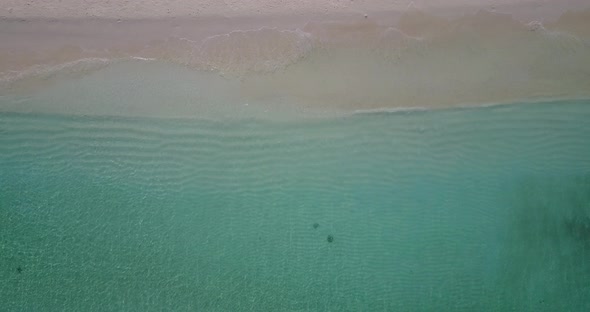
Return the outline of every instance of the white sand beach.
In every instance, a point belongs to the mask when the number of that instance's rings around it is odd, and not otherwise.
[[[497,10],[532,18],[554,17],[566,10],[576,10],[588,8],[587,2],[582,0],[549,1],[545,0],[477,0],[473,1],[465,0],[405,0],[401,1],[381,0],[329,0],[319,1],[305,0],[289,1],[279,0],[231,1],[201,0],[119,0],[111,1],[89,0],[80,1],[76,0],[31,0],[27,1],[13,0],[7,0],[2,2],[0,9],[0,16],[18,18],[119,18],[124,19],[145,18],[181,17],[190,16],[197,17],[222,15],[227,17],[269,15],[295,15],[315,13],[345,14],[356,13],[366,14],[378,12],[401,11],[412,9],[431,11],[448,11],[447,14],[457,14],[472,9],[480,9]]]
[[[582,1],[487,1],[384,1],[380,0],[314,1],[110,1],[34,1],[4,1],[0,6],[0,92],[8,95],[35,92],[51,88],[54,82],[93,75],[116,62],[162,62],[182,67],[198,76],[192,89],[169,91],[186,101],[172,109],[174,116],[197,115],[203,102],[212,103],[231,99],[229,106],[258,105],[263,112],[286,106],[301,111],[328,110],[346,111],[422,107],[435,108],[519,101],[535,98],[590,97],[590,5]],[[92,114],[105,113],[104,109],[78,108],[74,102],[58,107],[0,107],[2,111],[48,111]],[[169,114],[170,107],[157,109],[158,103],[146,103],[134,108],[132,115]],[[161,84],[139,72],[129,80],[136,81],[137,93]],[[69,102],[70,98],[60,98],[55,102]]]

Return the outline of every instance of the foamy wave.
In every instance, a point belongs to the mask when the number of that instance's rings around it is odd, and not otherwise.
[[[462,110],[467,109],[488,108],[492,108],[513,105],[536,105],[563,102],[572,102],[577,101],[581,102],[586,101],[590,101],[590,97],[586,96],[578,97],[570,97],[566,96],[564,97],[539,97],[514,99],[509,101],[497,102],[471,103],[465,103],[460,105],[456,105],[450,108],[448,107],[399,107],[391,108],[383,107],[385,108],[363,109],[355,110],[346,115],[384,114],[395,113],[402,113],[423,112],[444,109]]]
[[[58,79],[71,79],[81,77],[87,75],[105,68],[116,63],[128,61],[147,62],[158,61],[154,58],[147,58],[139,56],[131,56],[133,57],[111,58],[84,58],[56,65],[36,65],[21,71],[11,71],[6,73],[0,74],[0,89],[14,89],[19,90],[23,88],[26,89],[49,83]]]
[[[175,36],[171,36],[164,40],[155,40],[150,42],[145,46],[133,52],[132,57],[138,59],[168,61],[185,65],[195,65],[195,51],[197,51],[199,43],[186,38]]]
[[[385,108],[365,109],[355,110],[350,113],[350,115],[355,115],[376,114],[386,113],[415,112],[420,112],[427,111],[430,109],[426,107],[399,107],[397,108]]]
[[[235,31],[226,34],[209,37],[204,40],[198,53],[199,59],[207,68],[225,73],[243,74],[249,72],[272,72],[285,67],[301,59],[314,48],[309,34],[299,30],[279,30],[275,28],[262,28],[257,30]]]
[[[136,56],[131,58],[134,60],[145,61],[157,61],[157,58],[149,58]]]
[[[26,81],[27,82],[35,82],[40,83],[55,78],[62,78],[73,77],[95,71],[110,65],[113,61],[112,59],[102,58],[84,58],[61,64],[53,65],[36,65],[22,71],[5,73],[0,76],[0,88],[8,88],[13,87],[20,82]]]

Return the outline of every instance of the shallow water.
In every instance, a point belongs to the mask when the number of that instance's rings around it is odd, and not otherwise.
[[[534,18],[486,10],[452,14],[448,16],[439,11],[385,11],[366,18],[361,14],[324,14],[229,18],[174,18],[130,20],[102,19],[47,20],[39,19],[2,19],[0,25],[0,95],[45,93],[32,102],[39,106],[33,112],[55,113],[169,117],[199,116],[194,108],[260,104],[270,110],[280,105],[298,110],[317,109],[354,111],[371,109],[420,107],[444,108],[486,103],[509,103],[535,98],[590,98],[590,9],[563,13],[560,17]],[[59,78],[78,78],[55,88],[43,89]],[[120,96],[126,98],[117,102],[110,99]],[[151,104],[139,108],[137,102]]]
[[[4,310],[85,311],[123,310],[238,311],[583,311],[590,308],[590,103],[580,100],[432,111],[366,113],[322,119],[298,119],[280,122],[257,119],[170,119],[74,116],[51,114],[1,113],[0,121],[0,304]]]

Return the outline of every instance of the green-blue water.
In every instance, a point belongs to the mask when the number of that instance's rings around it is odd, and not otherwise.
[[[559,102],[431,111],[361,114],[344,117],[277,122],[257,120],[224,121],[89,117],[0,113],[0,306],[3,311],[476,311],[588,311],[590,307],[590,101],[565,101]]]

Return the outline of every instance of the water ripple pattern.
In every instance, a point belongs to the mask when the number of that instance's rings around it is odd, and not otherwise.
[[[586,311],[590,309],[590,108],[588,100],[430,111],[368,112],[326,119],[304,119],[281,122],[266,120],[221,120],[94,117],[12,113],[0,113],[0,304],[4,311],[500,311]]]

